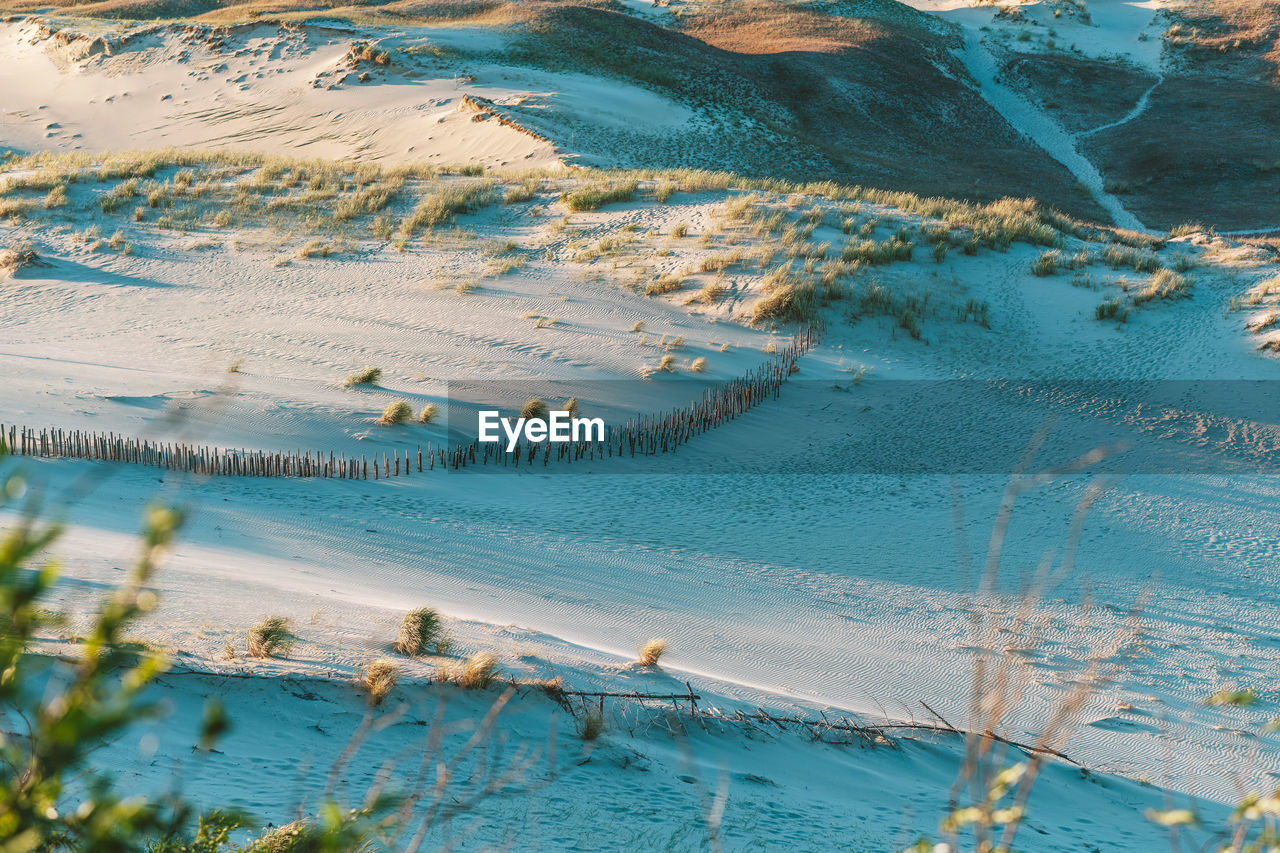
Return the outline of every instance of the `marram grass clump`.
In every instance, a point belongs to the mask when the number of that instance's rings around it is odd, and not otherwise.
[[[665,639],[657,638],[652,638],[638,648],[638,664],[647,667],[656,667],[662,657],[668,649],[668,644]]]
[[[531,398],[524,403],[521,413],[521,417],[527,420],[546,420],[549,410],[547,404],[541,398]]]
[[[403,400],[397,400],[387,405],[376,423],[383,426],[402,424],[413,417],[413,410],[409,403]]]
[[[40,264],[39,255],[31,245],[26,243],[21,243],[9,248],[0,250],[0,275],[7,276],[13,276],[25,267]]]
[[[441,674],[444,679],[449,680],[466,689],[486,689],[498,678],[500,673],[497,657],[489,652],[479,652],[472,655],[466,660],[442,669]]]
[[[607,204],[631,200],[638,189],[638,184],[635,180],[616,182],[605,181],[586,185],[564,195],[563,200],[569,209],[574,212],[596,210]]]
[[[268,616],[250,628],[247,637],[247,651],[250,656],[262,658],[281,656],[287,656],[297,638],[290,629],[290,621],[284,616]]]
[[[393,645],[393,649],[400,654],[408,656],[418,656],[438,646],[443,637],[442,619],[437,611],[429,607],[419,607],[408,612],[403,619],[397,638]]]
[[[382,369],[375,367],[368,367],[362,371],[350,374],[344,382],[344,387],[351,387],[363,385],[372,385],[377,383],[382,374]]]
[[[378,658],[365,665],[360,672],[358,678],[358,684],[368,695],[371,704],[376,706],[380,704],[395,686],[399,677],[399,668],[395,661],[388,658]]]
[[[588,712],[581,722],[580,733],[582,740],[590,742],[598,739],[603,731],[604,727],[604,718],[602,713],[598,710],[593,710]]]

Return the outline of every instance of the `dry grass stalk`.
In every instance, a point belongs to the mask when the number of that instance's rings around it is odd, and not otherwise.
[[[662,656],[668,651],[668,643],[665,639],[657,638],[652,638],[638,648],[638,664],[647,667],[657,667]]]

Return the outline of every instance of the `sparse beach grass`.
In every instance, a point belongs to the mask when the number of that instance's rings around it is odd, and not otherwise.
[[[249,629],[247,637],[247,651],[250,656],[259,658],[280,657],[287,657],[297,638],[292,632],[290,619],[280,616],[269,616],[264,618]]]
[[[377,367],[369,367],[355,373],[349,374],[344,383],[344,387],[352,387],[364,385],[374,385],[378,382],[382,375],[382,369]]]
[[[443,667],[440,672],[441,679],[453,682],[464,689],[488,689],[501,675],[500,665],[496,656],[491,652],[483,651],[471,655],[465,660]]]
[[[408,612],[403,619],[393,647],[397,653],[408,656],[419,656],[436,649],[444,637],[442,619],[437,611],[429,607],[419,607]]]
[[[357,678],[358,685],[368,694],[371,704],[376,706],[382,702],[398,682],[400,674],[399,665],[394,661],[387,658],[377,658],[362,667]]]
[[[413,410],[410,404],[404,400],[397,400],[388,404],[376,422],[378,425],[385,426],[402,424],[410,420],[413,416]]]
[[[656,667],[663,656],[668,650],[668,644],[665,639],[657,638],[651,638],[640,646],[637,651],[638,655],[637,664],[646,667]]]

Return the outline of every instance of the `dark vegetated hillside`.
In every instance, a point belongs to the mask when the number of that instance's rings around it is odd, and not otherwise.
[[[1263,82],[1205,76],[1167,78],[1151,95],[1147,110],[1131,122],[1091,137],[1085,148],[1127,205],[1149,226],[1170,227],[1190,218],[1225,229],[1269,228],[1280,223],[1280,89]]]
[[[665,26],[623,12],[613,0],[536,1],[516,4],[499,0],[355,0],[265,0],[251,5],[223,0],[106,0],[78,5],[68,0],[10,0],[0,8],[54,8],[73,16],[142,20],[190,18],[207,23],[351,20],[368,27],[474,23],[504,31],[512,39],[506,50],[469,55],[469,60],[501,62],[630,81],[694,108],[698,119],[678,131],[588,126],[544,110],[509,108],[514,117],[595,166],[689,167],[809,181],[826,180],[981,201],[1007,196],[1032,197],[1083,218],[1105,221],[1105,215],[1066,169],[1015,131],[974,90],[963,67],[950,52],[960,38],[951,26],[891,0],[793,3],[760,0],[678,7],[683,14],[664,16]]]
[[[1017,55],[1005,65],[1004,72],[1021,82],[1064,127],[1073,132],[1087,131],[1122,119],[1158,78],[1150,71],[1125,64],[1100,62],[1075,55],[1034,53]]]
[[[538,5],[505,59],[515,63],[624,78],[719,115],[736,114],[746,121],[725,124],[720,133],[703,135],[690,147],[654,151],[645,165],[733,170],[804,180],[831,180],[985,201],[1003,196],[1031,196],[1092,220],[1104,216],[1067,170],[1017,133],[964,82],[964,72],[947,50],[955,37],[937,22],[896,3],[873,0],[851,6],[797,6],[765,0],[750,0],[687,15],[681,24],[668,28],[607,9],[558,4]]]
[[[1166,77],[1150,94],[1146,110],[1130,121],[1082,140],[1081,149],[1098,166],[1111,190],[1148,226],[1166,228],[1191,220],[1229,230],[1269,227],[1280,224],[1280,59],[1280,5],[1269,0],[1194,0],[1184,7],[1169,11],[1165,42]],[[1030,92],[1072,131],[1098,127],[1122,118],[1156,79],[1149,73],[1120,64],[1058,54],[1017,56],[1006,68],[1025,82]]]
[[[1191,70],[1200,73],[1228,73],[1261,78],[1275,82],[1280,79],[1280,5],[1274,0],[1190,0],[1183,6],[1172,9],[1167,13],[1171,24],[1164,37],[1169,48],[1186,62]]]

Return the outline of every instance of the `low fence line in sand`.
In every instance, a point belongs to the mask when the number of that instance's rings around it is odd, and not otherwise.
[[[72,458],[135,464],[206,476],[273,477],[376,480],[479,465],[511,467],[560,464],[614,457],[649,456],[672,453],[693,438],[730,421],[768,400],[777,398],[784,383],[798,369],[797,360],[817,343],[821,327],[811,324],[800,330],[787,347],[772,355],[759,369],[704,393],[703,397],[687,406],[635,419],[621,426],[607,425],[604,440],[568,442],[518,442],[509,453],[496,444],[474,441],[464,444],[417,446],[416,453],[400,449],[356,457],[330,451],[272,452],[155,441],[108,433],[0,424],[0,442],[11,454],[37,458]]]
[[[963,737],[981,737],[1013,747],[1028,755],[1047,756],[1084,769],[1078,762],[1062,752],[1042,743],[1027,743],[1013,740],[991,731],[975,732],[954,727],[925,702],[920,703],[938,722],[911,721],[903,722],[867,722],[843,715],[833,718],[820,711],[818,717],[803,717],[798,714],[778,714],[758,708],[753,712],[738,710],[728,713],[715,708],[700,708],[698,703],[702,698],[686,680],[686,693],[655,693],[624,691],[582,691],[559,689],[546,691],[570,712],[577,712],[567,697],[577,698],[584,710],[588,707],[587,699],[595,699],[596,712],[604,715],[606,699],[647,702],[670,702],[682,727],[680,702],[687,706],[687,718],[704,726],[709,721],[784,731],[802,731],[814,740],[834,745],[899,748],[898,734],[945,734]]]
[[[714,707],[698,707],[703,696],[696,692],[689,681],[684,682],[685,692],[607,691],[566,690],[561,681],[543,682],[521,681],[509,676],[501,682],[513,689],[538,689],[571,714],[594,712],[605,715],[607,699],[622,703],[672,703],[672,721],[678,723],[686,735],[685,720],[696,723],[705,729],[709,722],[785,732],[803,732],[813,740],[836,746],[846,746],[900,748],[900,738],[915,734],[978,737],[1011,746],[1029,756],[1037,755],[1068,763],[1087,773],[1089,769],[1066,754],[1043,743],[1027,743],[1011,739],[989,730],[980,732],[955,727],[924,701],[919,703],[937,722],[915,720],[870,722],[845,715],[830,717],[819,709],[817,717],[803,717],[796,713],[786,714],[767,711],[759,706],[752,713],[738,709],[730,713]],[[250,672],[221,672],[193,669],[174,669],[166,672],[167,676],[195,675],[217,678],[258,679],[271,676]],[[77,658],[57,655],[58,659],[71,663],[79,662]],[[429,679],[428,683],[447,683],[447,679]]]

